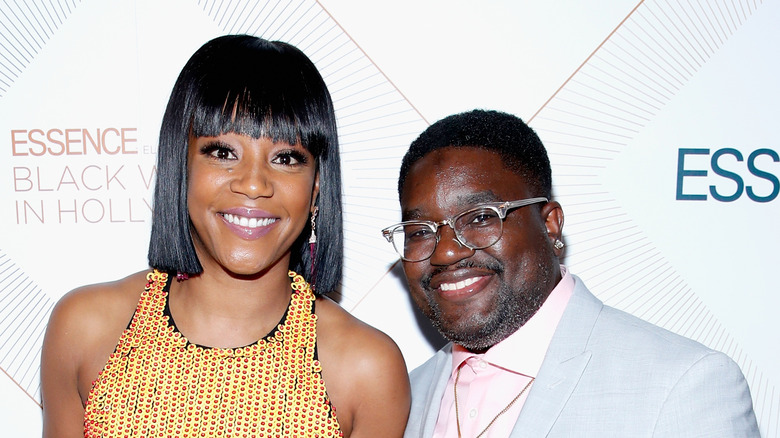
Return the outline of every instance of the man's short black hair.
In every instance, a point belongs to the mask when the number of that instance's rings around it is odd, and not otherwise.
[[[514,115],[492,110],[473,110],[449,116],[434,123],[419,135],[411,144],[402,161],[398,185],[399,199],[402,195],[405,180],[412,165],[429,153],[440,148],[453,147],[473,147],[497,152],[503,159],[504,166],[520,175],[534,192],[529,196],[542,196],[551,199],[551,168],[546,149],[537,135],[526,123]]]

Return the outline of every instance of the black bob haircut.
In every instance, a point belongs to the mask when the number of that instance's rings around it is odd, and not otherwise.
[[[546,149],[537,135],[526,123],[514,115],[490,110],[473,110],[446,117],[432,124],[412,142],[409,149],[403,157],[398,184],[399,198],[402,197],[405,180],[413,164],[434,150],[449,147],[472,147],[492,151],[502,156],[504,166],[521,176],[534,192],[531,196],[542,196],[551,199],[551,168]]]
[[[151,238],[148,256],[150,266],[161,270],[197,274],[203,270],[194,249],[187,206],[187,155],[189,138],[233,133],[301,145],[313,155],[318,167],[320,190],[316,203],[318,207],[316,255],[312,261],[308,247],[309,221],[291,249],[290,268],[302,275],[321,293],[331,292],[339,286],[342,269],[342,221],[340,161],[334,109],[326,84],[314,65],[300,50],[286,43],[269,41],[249,35],[227,35],[210,40],[194,53],[182,70],[173,88],[163,119],[160,133]]]

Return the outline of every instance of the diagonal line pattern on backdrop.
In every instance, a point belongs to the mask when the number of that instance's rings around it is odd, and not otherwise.
[[[47,319],[54,302],[41,291],[39,287],[2,251],[0,251],[0,369],[29,397],[40,406],[39,386],[40,350]]]
[[[14,83],[24,72],[26,68],[45,47],[47,42],[51,39],[63,23],[75,10],[81,0],[59,0],[46,2],[39,0],[29,0],[19,3],[15,1],[12,3],[6,0],[0,3],[0,99],[4,96]]]
[[[650,239],[639,228],[599,178],[609,165],[650,121],[660,112],[742,25],[758,10],[761,2],[715,1],[680,2],[642,0],[533,115],[530,122],[548,148],[552,166],[555,197],[566,204],[568,230],[566,259],[599,295],[607,303],[728,354],[740,365],[751,387],[756,412],[762,432],[768,436],[777,436],[778,418],[775,386],[748,356]]]

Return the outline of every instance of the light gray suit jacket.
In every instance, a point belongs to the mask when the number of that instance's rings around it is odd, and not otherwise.
[[[575,289],[553,337],[538,375],[510,437],[619,437],[623,438],[652,437],[760,437],[748,386],[738,366],[726,355],[605,305],[589,292],[581,280],[575,276]],[[410,374],[412,386],[412,409],[404,437],[432,437],[441,401],[451,370],[451,343]]]

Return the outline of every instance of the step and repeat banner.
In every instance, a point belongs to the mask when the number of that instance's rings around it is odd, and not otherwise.
[[[509,111],[528,121],[548,147],[554,172],[554,195],[566,212],[566,263],[605,302],[728,354],[740,365],[749,382],[763,437],[780,437],[780,296],[774,275],[780,238],[780,136],[775,128],[780,109],[779,0],[616,1],[603,3],[510,1],[359,2],[354,0],[207,1],[203,0],[1,0],[0,5],[0,381],[0,436],[40,436],[41,427],[39,368],[42,337],[51,308],[64,293],[80,285],[113,280],[145,268],[159,123],[173,82],[189,56],[206,41],[221,34],[245,33],[288,42],[302,49],[319,67],[332,93],[338,118],[344,176],[345,274],[341,291],[332,297],[348,310],[396,339],[410,368],[420,365],[444,341],[412,307],[397,260],[378,230],[400,218],[395,185],[401,157],[410,142],[435,119],[476,107]]]

